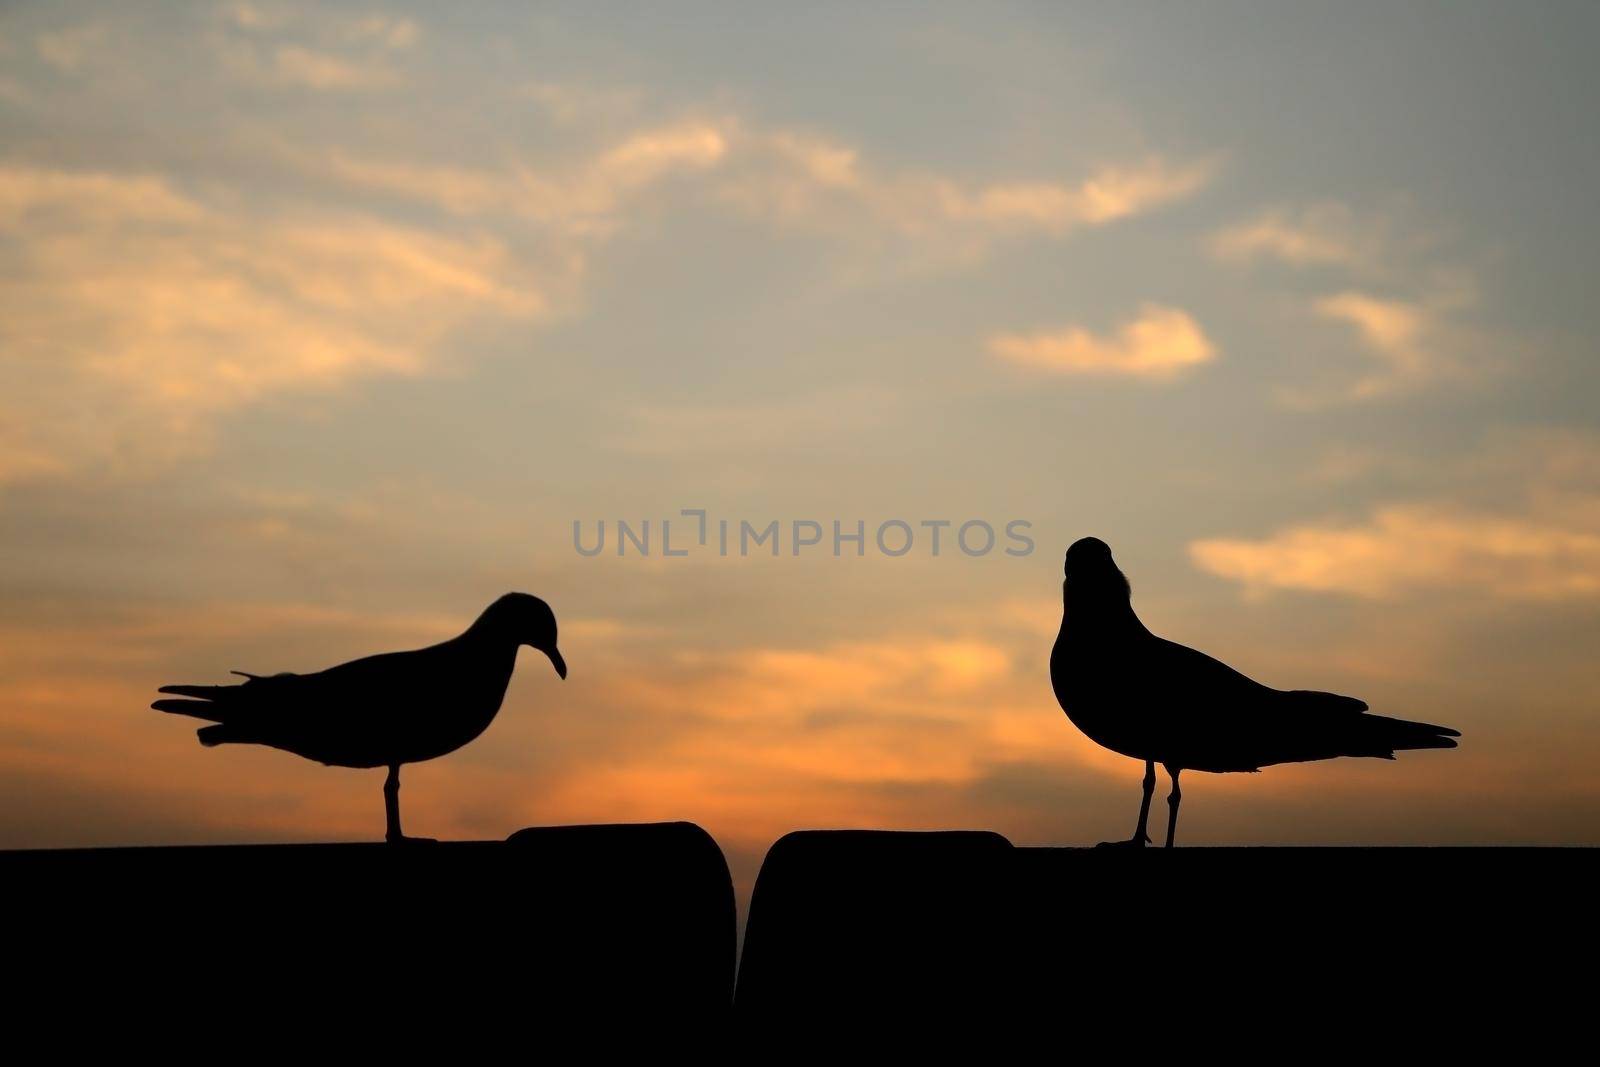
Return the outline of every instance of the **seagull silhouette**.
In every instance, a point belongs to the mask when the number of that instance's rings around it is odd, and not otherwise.
[[[1135,835],[1127,841],[1101,843],[1105,846],[1141,847],[1148,842],[1147,821],[1159,762],[1172,778],[1166,848],[1173,845],[1180,799],[1179,774],[1185,769],[1213,772],[1253,772],[1267,765],[1351,756],[1393,759],[1396,750],[1454,748],[1459,732],[1445,727],[1366,714],[1366,702],[1326,692],[1273,690],[1196,650],[1155,636],[1138,619],[1131,606],[1131,589],[1105,542],[1091,536],[1073,543],[1065,556],[1062,623],[1050,660],[1052,686],[1060,706],[1083,733],[1103,747],[1145,762],[1142,803]]]
[[[500,709],[521,645],[528,645],[546,654],[563,680],[568,669],[557,647],[557,623],[549,606],[536,596],[513,592],[499,598],[461,635],[428,648],[370,656],[310,674],[252,675],[234,670],[247,681],[226,686],[170,685],[158,691],[190,699],[159,699],[150,706],[157,710],[213,721],[196,732],[205,747],[230,743],[266,745],[332,766],[389,769],[384,788],[388,842],[429,840],[402,835],[398,803],[400,765],[442,757],[472,741],[486,729]]]

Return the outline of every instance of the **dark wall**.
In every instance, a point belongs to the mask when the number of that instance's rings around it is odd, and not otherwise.
[[[145,848],[0,853],[8,915],[5,963],[14,990],[7,1005],[12,1039],[42,1032],[67,1037],[109,1027],[152,1038],[214,1039],[219,1051],[236,1052],[262,1041],[320,1047],[328,1038],[370,1035],[391,1049],[408,1041],[495,1036],[526,1040],[525,1028],[570,1022],[572,1010],[626,1015],[639,1005],[676,1017],[680,1026],[716,1032],[726,1020],[734,975],[735,919],[731,880],[719,848],[698,826],[682,824],[570,827],[521,831],[506,842]]]
[[[525,829],[504,843],[207,847],[3,852],[7,1048],[61,1051],[205,1049],[230,1055],[266,1048],[475,1052],[549,1050],[550,1034],[577,1036],[591,1052],[614,1044],[727,1054],[730,1034],[756,1060],[786,1043],[809,1044],[865,1024],[921,1044],[973,1023],[1055,1028],[1064,1034],[1175,1038],[1202,1052],[1245,1048],[1292,1055],[1334,1048],[1532,1048],[1588,1018],[1595,939],[1595,851],[1575,849],[1156,849],[1134,852],[1017,848],[995,833],[800,832],[773,845],[755,887],[736,992],[734,893],[720,849],[699,827],[681,824]]]
[[[1587,967],[1596,947],[1594,851],[1574,849],[1252,848],[1113,851],[1013,847],[996,835],[971,833],[808,832],[789,835],[773,847],[754,890],[736,998],[738,1015],[769,1030],[867,1017],[922,1040],[969,1019],[1127,1036],[1171,1035],[1213,1052],[1248,1047],[1297,1055],[1340,1043],[1385,1048],[1416,1041],[1467,1043],[1490,1036],[1528,1041],[1589,1016]],[[1286,1031],[1305,1035],[1299,1044],[1282,1045]]]

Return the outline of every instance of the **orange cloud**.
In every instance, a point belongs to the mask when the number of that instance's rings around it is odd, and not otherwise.
[[[1418,589],[1476,590],[1499,596],[1523,599],[1566,599],[1600,597],[1600,537],[1591,525],[1575,525],[1557,516],[1505,516],[1472,512],[1449,506],[1412,505],[1384,508],[1363,524],[1301,524],[1261,540],[1211,539],[1193,542],[1189,552],[1199,567],[1257,590],[1284,589],[1339,593],[1365,597],[1386,597]]]
[[[295,161],[304,169],[324,172],[340,182],[434,205],[452,214],[466,216],[501,214],[591,237],[605,237],[623,222],[621,215],[635,198],[674,174],[702,171],[717,166],[729,151],[728,135],[721,123],[705,119],[637,131],[579,166],[554,173],[540,172],[522,165],[499,171],[361,159],[337,149],[325,158],[298,154]]]
[[[677,173],[714,175],[719,199],[743,211],[787,225],[815,225],[861,236],[862,227],[927,241],[970,242],[977,235],[1038,231],[1059,236],[1083,226],[1099,226],[1150,211],[1193,194],[1208,181],[1215,168],[1206,162],[1175,165],[1155,158],[1133,166],[1105,167],[1076,184],[1046,181],[993,183],[969,188],[939,175],[910,172],[881,174],[865,166],[857,149],[796,131],[755,129],[730,117],[703,117],[634,132],[582,165],[552,175],[518,164],[506,171],[481,171],[360,160],[336,152],[328,168],[339,179],[433,203],[460,214],[500,212],[547,224],[613,216],[627,205],[628,198]],[[565,99],[558,86],[537,86],[538,98]]]
[[[1361,223],[1347,206],[1335,203],[1313,205],[1297,211],[1281,208],[1271,209],[1252,220],[1219,231],[1211,239],[1211,250],[1217,258],[1230,262],[1244,262],[1271,258],[1296,267],[1331,265],[1363,271],[1381,270],[1384,261],[1388,226],[1382,221],[1375,225]]]
[[[1314,305],[1318,315],[1347,322],[1354,326],[1370,350],[1390,364],[1386,372],[1361,378],[1351,389],[1351,395],[1358,398],[1379,396],[1422,381],[1435,372],[1437,363],[1424,343],[1431,329],[1430,316],[1423,306],[1396,300],[1387,300],[1352,291],[1323,298]]]
[[[1157,158],[1133,167],[1107,167],[1076,185],[1040,182],[989,185],[969,195],[948,184],[941,186],[943,210],[952,218],[998,224],[1030,224],[1058,233],[1080,226],[1101,225],[1145,212],[1191,195],[1208,181],[1215,167],[1208,163],[1193,163],[1176,168]]]
[[[223,68],[236,80],[261,87],[340,92],[389,88],[402,80],[391,61],[395,54],[413,48],[420,36],[420,28],[410,19],[382,14],[351,15],[318,9],[254,4],[240,2],[218,9],[216,49]]]
[[[1333,402],[1365,401],[1398,396],[1437,383],[1467,381],[1492,367],[1494,361],[1483,352],[1483,341],[1461,319],[1460,312],[1476,301],[1476,285],[1469,270],[1431,261],[1434,242],[1425,236],[1400,234],[1391,215],[1380,211],[1364,218],[1341,203],[1324,203],[1299,209],[1273,208],[1249,221],[1218,231],[1210,239],[1210,251],[1219,260],[1236,264],[1270,260],[1298,269],[1323,268],[1366,283],[1377,282],[1401,295],[1380,296],[1353,287],[1321,297],[1309,305],[1310,314],[1350,325],[1367,353],[1381,362],[1381,367],[1344,384],[1280,389],[1279,398],[1294,407],[1317,407]]]
[[[676,175],[739,172],[754,197],[797,198],[785,211],[831,210],[813,195],[843,196],[883,231],[968,253],[982,246],[959,232],[974,225],[997,234],[1017,225],[1057,232],[1074,225],[1097,225],[1185,194],[1204,179],[1204,168],[1168,168],[1158,163],[1099,174],[1078,186],[998,185],[967,194],[943,179],[873,176],[850,150],[792,133],[751,131],[730,120],[691,120],[634,131],[567,171],[541,174],[516,165],[502,172],[365,160],[344,152],[296,161],[340,182],[434,204],[461,220],[506,215],[543,230],[535,253],[484,232],[450,232],[291,205],[270,218],[239,215],[223,190],[200,195],[157,175],[84,172],[25,166],[0,167],[0,229],[19,251],[20,281],[0,297],[28,372],[0,397],[0,480],[57,478],[74,471],[146,472],[205,449],[223,414],[279,391],[335,389],[362,377],[425,374],[443,359],[440,343],[455,327],[482,317],[539,318],[576,305],[592,248],[625,224],[640,198]],[[1118,338],[1105,341],[1084,333],[1041,339],[999,339],[996,350],[1024,362],[1077,372],[1124,374],[1164,381],[1214,353],[1198,327],[1181,311],[1149,306]],[[407,46],[408,30],[340,24],[322,36],[387,51]],[[248,34],[278,33],[279,16],[241,7],[234,15]],[[938,262],[938,252],[912,262]]]
[[[0,474],[15,479],[93,468],[138,469],[170,461],[202,445],[219,415],[275,391],[331,388],[362,376],[421,373],[439,357],[435,344],[467,316],[537,317],[550,311],[549,296],[567,284],[560,274],[530,271],[491,236],[455,238],[363,218],[241,218],[185,194],[161,178],[0,166],[0,232],[15,244],[21,276],[0,295],[0,307],[11,326],[13,367],[26,368],[0,396]]]
[[[1151,211],[1190,196],[1209,181],[1216,167],[1210,162],[1171,163],[1156,157],[1131,166],[1105,166],[1077,183],[1043,180],[963,184],[936,173],[908,171],[884,174],[863,164],[857,149],[789,131],[745,131],[738,140],[738,166],[722,188],[723,197],[743,210],[790,225],[812,225],[863,238],[862,228],[912,239],[952,259],[980,255],[983,245],[999,237],[1036,232],[1059,237],[1083,227],[1100,226]]]
[[[80,74],[90,62],[102,53],[111,34],[110,27],[104,23],[96,22],[40,34],[35,41],[36,51],[46,63],[66,74]]]
[[[1029,335],[1002,334],[989,342],[990,351],[1001,359],[1026,368],[1062,374],[1130,377],[1161,383],[1174,381],[1187,371],[1214,359],[1217,351],[1191,316],[1179,309],[1145,303],[1137,318],[1122,325],[1114,336],[1098,336],[1079,326],[1058,332]]]
[[[520,87],[518,94],[535,102],[554,121],[562,125],[614,123],[630,117],[638,111],[646,96],[641,90],[629,88],[597,88],[589,86],[546,82],[531,82]]]

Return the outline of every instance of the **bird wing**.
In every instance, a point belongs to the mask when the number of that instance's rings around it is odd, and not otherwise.
[[[403,700],[414,700],[442,686],[448,688],[458,673],[445,663],[444,646],[433,646],[424,649],[378,654],[347,662],[304,677],[305,691],[298,695],[310,697],[315,700],[340,704],[363,701],[391,704]]]
[[[1248,706],[1263,702],[1279,691],[1259,683],[1217,659],[1184,645],[1158,637],[1153,639],[1141,658],[1152,684],[1168,692],[1171,698],[1193,707],[1207,709]]]
[[[1272,763],[1325,756],[1312,754],[1339,747],[1359,727],[1349,724],[1369,707],[1363,700],[1334,693],[1305,690],[1284,691],[1259,683],[1219,660],[1178,643],[1156,637],[1143,658],[1157,707],[1164,709],[1161,731],[1175,764],[1205,770],[1249,770]]]
[[[236,742],[268,744],[331,763],[361,758],[360,751],[386,749],[385,737],[412,729],[404,710],[435,704],[462,680],[446,644],[414,651],[386,653],[355,660],[314,673],[247,676],[242,684],[227,686],[169,685],[159,692],[188,699],[155,701],[153,709],[211,720],[222,725],[202,732],[205,743]]]

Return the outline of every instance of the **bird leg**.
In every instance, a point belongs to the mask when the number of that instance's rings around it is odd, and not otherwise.
[[[392,843],[403,840],[404,836],[401,830],[398,799],[400,785],[399,778],[399,764],[389,765],[386,781],[383,788],[387,823],[386,840]]]
[[[388,769],[388,773],[383,789],[385,799],[386,819],[387,824],[386,839],[389,843],[430,842],[435,839],[407,837],[402,833],[399,809],[399,764],[391,764]]]
[[[1126,841],[1102,842],[1098,847],[1125,847],[1142,848],[1149,840],[1147,832],[1148,816],[1156,780],[1154,761],[1147,761],[1143,783],[1143,794],[1139,818],[1135,835]]]
[[[1181,798],[1181,791],[1179,785],[1179,775],[1182,768],[1176,767],[1171,764],[1163,764],[1171,778],[1172,788],[1168,798],[1169,810],[1169,819],[1165,847],[1172,848],[1174,844],[1175,830]]]

